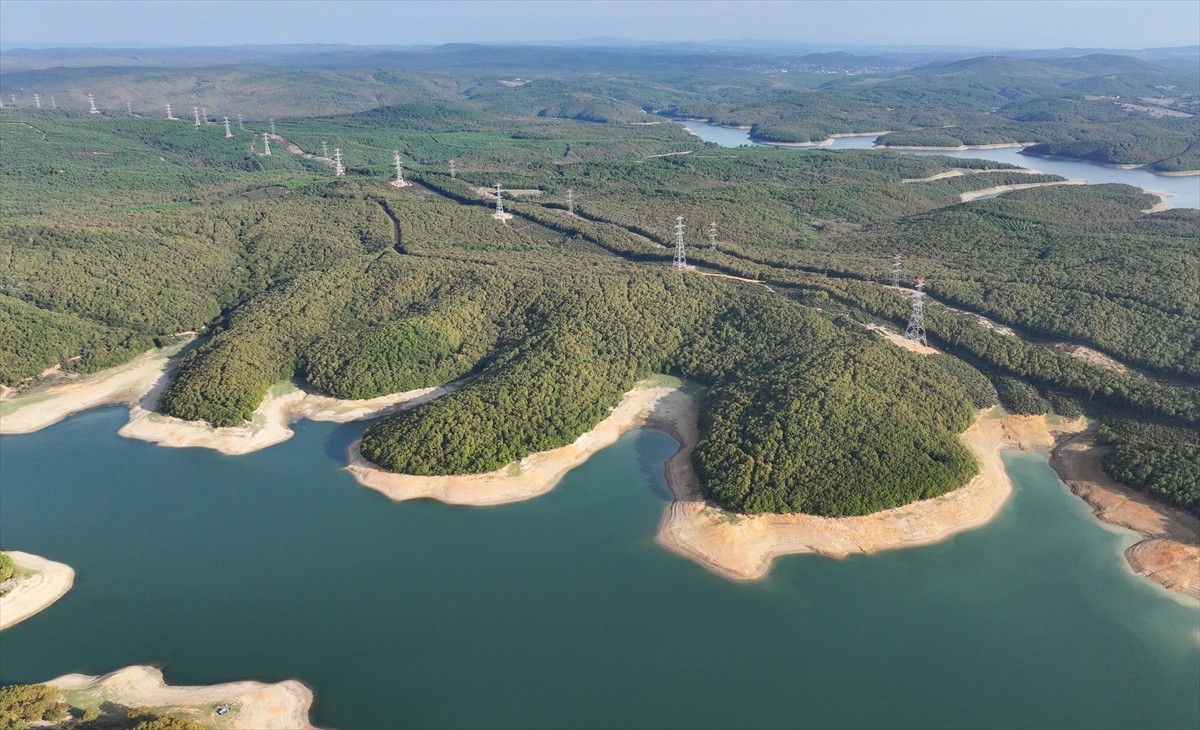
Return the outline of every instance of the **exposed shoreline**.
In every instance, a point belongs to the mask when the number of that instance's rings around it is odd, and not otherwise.
[[[16,585],[0,599],[0,630],[6,629],[46,609],[68,592],[73,585],[75,572],[70,566],[28,553],[6,550],[18,570],[27,574],[16,581]]]
[[[1088,503],[1097,518],[1107,523],[1127,528],[1141,535],[1143,539],[1125,550],[1124,555],[1132,570],[1172,591],[1200,600],[1200,520],[1182,511],[1160,504],[1143,494],[1115,481],[1104,473],[1100,464],[1101,450],[1093,443],[1094,429],[1090,429],[1062,441],[1051,453],[1049,464],[1072,492]]]
[[[874,145],[873,149],[882,150],[913,151],[958,151],[998,149],[1019,147],[1023,148],[1031,146],[1037,143],[1000,143],[980,145],[936,146],[906,145]]]
[[[834,145],[837,139],[845,138],[866,137],[877,137],[890,133],[887,131],[879,131],[880,132],[844,133],[830,134],[826,139],[817,141],[803,142],[781,142],[771,141],[749,137],[751,141],[762,145],[787,148],[808,148],[825,147]]]
[[[253,681],[243,681],[204,686],[167,686],[159,669],[147,666],[131,666],[100,676],[69,674],[44,683],[72,695],[81,695],[96,703],[111,702],[128,707],[149,707],[180,714],[205,726],[212,726],[219,718],[221,726],[249,730],[315,730],[308,717],[314,697],[312,691],[298,680],[288,680],[272,684]],[[222,703],[230,708],[229,715],[217,717],[214,707]]]
[[[1066,179],[1068,180],[1031,183],[1021,183],[996,186],[984,189],[960,193],[960,202],[966,202],[996,196],[1008,192],[1019,190],[1050,186],[1069,185],[1087,185],[1088,181],[1081,179]]]
[[[998,513],[1013,489],[1000,457],[1000,448],[1048,449],[1055,443],[1054,433],[1074,433],[1086,428],[1083,419],[1051,425],[1045,417],[1002,416],[994,409],[985,410],[961,437],[981,461],[981,473],[969,484],[944,496],[861,517],[825,518],[808,515],[732,515],[704,501],[689,457],[698,439],[698,408],[693,397],[676,387],[645,387],[631,390],[607,418],[571,445],[528,456],[518,464],[486,474],[426,477],[391,473],[365,460],[359,452],[357,442],[348,449],[348,469],[358,482],[395,500],[431,498],[451,504],[485,506],[527,500],[549,491],[571,470],[629,430],[643,426],[669,433],[681,446],[665,465],[665,477],[675,499],[664,513],[657,535],[658,543],[726,577],[745,581],[766,576],[776,556],[811,551],[833,557],[932,543],[987,523]]]
[[[13,396],[3,402],[6,412],[0,416],[0,434],[24,434],[38,431],[82,411],[109,405],[125,405],[130,409],[128,422],[118,431],[118,435],[170,447],[197,447],[213,449],[227,455],[247,454],[285,441],[294,434],[288,424],[301,419],[342,423],[379,417],[414,407],[457,389],[457,383],[431,388],[425,388],[363,400],[342,400],[305,391],[288,383],[276,384],[255,411],[251,421],[232,427],[215,427],[202,421],[187,421],[159,413],[157,408],[176,362],[173,358],[185,343],[173,347],[144,353],[128,363],[65,383]]]

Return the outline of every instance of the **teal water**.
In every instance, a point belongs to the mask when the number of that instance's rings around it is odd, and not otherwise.
[[[984,150],[942,151],[900,150],[903,154],[935,155],[990,160],[1038,170],[1044,173],[1059,175],[1069,179],[1083,179],[1093,184],[1108,183],[1121,183],[1169,195],[1165,200],[1173,207],[1200,208],[1200,177],[1173,177],[1158,175],[1142,169],[1126,169],[1072,160],[1047,158],[1020,154],[1020,148],[1000,148]],[[749,131],[688,121],[679,123],[703,140],[728,147],[747,145],[762,146],[750,140]],[[818,149],[834,150],[845,149],[872,149],[875,137],[838,137],[832,145]]]
[[[1002,515],[986,527],[929,547],[835,560],[806,555],[783,558],[768,580],[732,583],[656,546],[653,538],[667,496],[660,471],[676,444],[659,432],[635,431],[573,472],[552,493],[525,503],[476,510],[424,501],[397,504],[355,484],[342,469],[344,448],[364,426],[299,423],[293,440],[248,456],[226,457],[205,450],[161,448],[115,436],[125,411],[104,409],[81,414],[35,435],[0,438],[0,533],[4,545],[66,562],[77,570],[76,587],[53,607],[0,635],[0,681],[38,681],[69,672],[103,673],[129,664],[155,664],[176,684],[298,678],[316,690],[315,722],[341,728],[476,727],[917,727],[1196,728],[1200,723],[1200,611],[1128,572],[1119,555],[1130,536],[1101,526],[1057,481],[1038,455],[1007,455],[1018,490]]]

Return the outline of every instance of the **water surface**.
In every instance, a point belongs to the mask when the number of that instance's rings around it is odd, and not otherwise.
[[[975,159],[985,159],[1035,169],[1043,173],[1059,175],[1071,179],[1083,179],[1093,184],[1108,183],[1123,183],[1151,191],[1169,194],[1166,200],[1172,207],[1200,208],[1200,177],[1174,177],[1158,175],[1142,169],[1126,169],[1079,161],[1047,158],[1020,154],[1020,147],[981,150],[949,151],[900,151],[907,154],[932,154]],[[760,144],[751,141],[747,130],[716,126],[701,122],[688,121],[679,123],[704,140],[728,147]],[[818,149],[873,149],[875,136],[835,138],[834,144]]]
[[[1196,727],[1200,720],[1200,612],[1126,570],[1119,555],[1130,534],[1104,528],[1065,490],[1037,455],[1008,455],[1018,493],[994,524],[935,546],[839,560],[800,555],[782,559],[768,580],[732,583],[656,546],[654,536],[666,499],[661,466],[676,444],[658,432],[632,432],[573,472],[552,493],[525,503],[489,508],[452,507],[429,501],[394,503],[358,485],[342,470],[344,448],[364,426],[299,423],[293,440],[254,454],[232,458],[204,450],[163,448],[115,436],[125,411],[113,408],[87,412],[37,434],[0,438],[0,534],[5,545],[68,563],[78,572],[76,586],[57,605],[0,635],[0,680],[38,681],[69,672],[101,673],[132,664],[157,664],[176,685],[296,677],[316,690],[315,722],[341,728],[490,727]]]

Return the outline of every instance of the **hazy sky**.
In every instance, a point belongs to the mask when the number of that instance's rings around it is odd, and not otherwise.
[[[455,0],[396,2],[361,0],[273,0],[0,0],[0,41],[6,48],[28,43],[198,45],[307,43],[311,42],[396,45],[462,42],[564,40],[601,36],[670,41],[745,38],[852,44],[924,44],[1022,48],[1093,47],[1133,48],[1200,44],[1200,0],[827,0],[769,1],[621,0],[569,1],[543,0]]]

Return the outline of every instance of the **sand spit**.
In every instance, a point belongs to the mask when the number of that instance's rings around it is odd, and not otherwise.
[[[214,427],[202,421],[186,421],[156,412],[157,404],[166,386],[165,377],[139,404],[131,408],[129,422],[119,430],[119,435],[172,447],[199,447],[213,449],[227,455],[247,454],[285,441],[294,434],[288,424],[301,419],[342,423],[373,418],[412,408],[457,389],[457,384],[421,389],[365,400],[341,400],[304,391],[286,383],[276,385],[254,413],[252,420],[236,427]]]
[[[1007,192],[1040,187],[1060,185],[1086,185],[1088,181],[1081,179],[1068,179],[1068,180],[1033,183],[1013,184],[996,186],[980,190],[964,192],[960,194],[960,202],[966,202],[998,195]]]
[[[1071,432],[1083,429],[1083,421],[1050,425],[1044,417],[1002,415],[995,408],[984,411],[961,437],[981,462],[981,472],[967,485],[946,495],[861,517],[827,518],[805,515],[734,515],[705,502],[700,494],[699,483],[691,468],[690,453],[697,436],[694,418],[680,428],[676,436],[683,446],[667,463],[667,480],[676,499],[663,517],[657,538],[661,545],[699,562],[720,575],[736,579],[757,579],[766,575],[777,556],[800,553],[816,553],[834,557],[930,544],[983,525],[996,516],[1013,490],[1000,457],[1001,448],[1045,449],[1054,443],[1054,432]]]
[[[71,701],[92,705],[109,702],[128,707],[150,707],[182,716],[206,727],[217,726],[251,730],[310,730],[314,727],[308,719],[314,693],[299,681],[289,680],[273,684],[251,681],[244,681],[205,686],[167,686],[159,669],[147,666],[131,666],[100,676],[68,674],[45,683],[67,692]],[[216,705],[227,705],[231,710],[221,718],[215,712]]]
[[[69,591],[73,584],[74,572],[72,567],[31,554],[17,551],[5,551],[13,560],[16,568],[25,575],[17,579],[14,586],[0,598],[0,630],[6,629],[46,609]]]
[[[580,465],[598,451],[616,442],[623,433],[648,423],[653,415],[676,411],[683,400],[690,402],[690,397],[672,387],[640,387],[631,390],[603,421],[572,443],[559,448],[534,454],[499,470],[484,474],[441,476],[420,476],[400,474],[385,470],[366,460],[359,451],[360,442],[356,441],[348,449],[348,470],[360,484],[380,492],[396,501],[429,498],[452,504],[485,506],[524,501],[548,492],[571,470]]]
[[[1158,503],[1145,495],[1117,482],[1104,473],[1100,464],[1101,450],[1094,445],[1094,431],[1090,429],[1063,442],[1051,453],[1050,464],[1073,493],[1085,500],[1099,519],[1138,532],[1144,539],[1128,548],[1124,554],[1133,570],[1173,591],[1200,599],[1200,520],[1186,513]]]
[[[136,405],[162,380],[170,365],[169,357],[178,353],[185,342],[171,347],[150,351],[125,364],[74,380],[65,384],[35,389],[6,398],[0,406],[0,434],[20,434],[34,432],[58,422],[75,413],[106,405]]]

